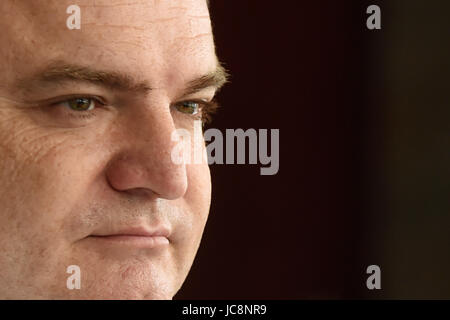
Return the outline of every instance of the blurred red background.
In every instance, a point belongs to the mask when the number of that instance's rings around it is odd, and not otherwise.
[[[391,298],[450,298],[449,252],[450,236],[449,200],[450,118],[448,92],[450,22],[446,16],[450,5],[444,1],[333,1],[230,1],[212,0],[211,11],[219,56],[232,75],[231,81],[218,96],[222,106],[211,126],[225,132],[226,128],[280,129],[280,170],[276,176],[259,176],[259,165],[212,165],[213,196],[210,216],[199,252],[188,279],[176,297],[180,299],[282,299]],[[366,7],[376,3],[382,8],[382,30],[371,31],[366,28]],[[373,264],[380,265],[382,274],[382,290],[369,291],[366,286],[366,267]]]

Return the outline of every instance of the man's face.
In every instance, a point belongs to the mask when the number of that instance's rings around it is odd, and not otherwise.
[[[171,153],[177,142],[172,140],[172,132],[183,128],[194,135],[203,102],[212,100],[221,77],[213,73],[219,69],[215,53],[209,15],[205,0],[148,0],[134,1],[116,0],[76,1],[81,10],[81,29],[70,30],[65,23],[70,14],[65,12],[74,1],[57,0],[13,1],[0,2],[0,180],[0,298],[58,298],[171,299],[181,286],[193,262],[208,215],[211,189],[209,169],[206,163],[179,165],[172,161]],[[67,267],[78,265],[81,271],[81,289],[67,289]]]

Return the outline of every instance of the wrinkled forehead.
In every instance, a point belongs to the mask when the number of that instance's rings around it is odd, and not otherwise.
[[[181,66],[192,69],[183,72],[203,73],[213,68],[216,61],[210,18],[206,0],[80,0],[75,3],[80,9],[80,29],[69,29],[68,22],[74,12],[67,9],[75,2],[70,0],[18,0],[2,0],[0,5],[1,11],[9,13],[0,22],[4,34],[0,38],[0,42],[8,42],[8,46],[1,45],[0,53],[4,61],[17,64],[16,68],[28,68],[35,64],[45,64],[45,61],[56,60],[69,60],[74,63],[94,63],[99,67],[105,66],[118,69],[123,68],[126,61],[126,68],[144,71],[167,68],[173,70]]]

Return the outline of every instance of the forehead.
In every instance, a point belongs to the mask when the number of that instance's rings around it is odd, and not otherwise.
[[[0,38],[0,42],[7,42],[9,46],[1,45],[0,53],[2,60],[8,62],[0,68],[14,68],[14,73],[26,74],[32,72],[34,67],[42,68],[47,62],[54,60],[62,60],[81,65],[92,65],[98,68],[114,69],[120,72],[132,73],[141,78],[145,78],[157,82],[172,81],[179,78],[191,78],[212,71],[217,64],[208,9],[205,0],[88,0],[76,1],[81,11],[81,30],[70,30],[66,23],[71,14],[66,11],[73,1],[62,0],[44,0],[24,1],[2,0],[0,7],[11,14],[0,22],[4,34]]]

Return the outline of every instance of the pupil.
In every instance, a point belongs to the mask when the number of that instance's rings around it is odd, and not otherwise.
[[[74,109],[83,110],[88,108],[89,106],[89,99],[83,98],[78,98],[73,101],[73,105]]]
[[[87,104],[87,103],[86,99],[78,99],[77,102],[78,106],[81,106]]]

